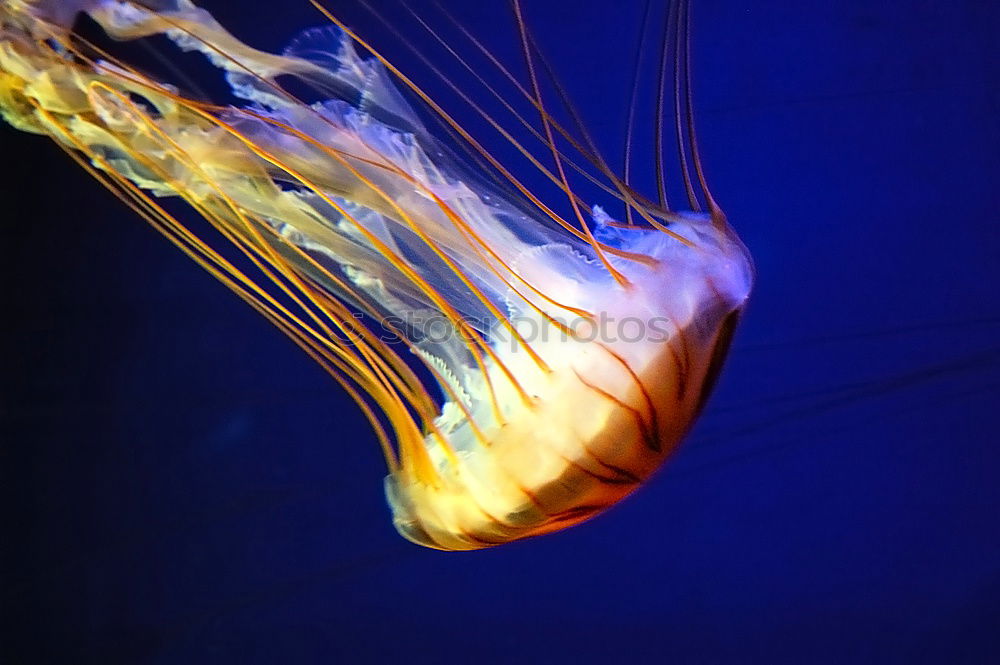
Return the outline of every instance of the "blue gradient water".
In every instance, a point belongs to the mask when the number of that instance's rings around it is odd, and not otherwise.
[[[414,547],[394,534],[382,494],[383,461],[364,420],[328,377],[290,342],[131,215],[43,139],[0,129],[5,161],[2,183],[7,347],[2,471],[4,511],[1,648],[10,663],[660,663],[983,663],[1000,661],[1000,482],[1000,345],[1000,163],[1000,67],[994,55],[1000,12],[993,2],[695,2],[695,74],[701,146],[715,193],[757,260],[758,286],[715,397],[682,452],[648,486],[602,517],[565,532],[488,551],[450,555]],[[599,144],[618,157],[641,2],[524,2],[530,22]],[[309,7],[278,8],[262,3],[216,3],[220,19],[248,41],[273,49],[318,19]],[[504,3],[453,4],[464,23],[515,64],[518,52]],[[392,37],[348,1],[347,19],[392,51]],[[636,160],[651,160],[650,140],[636,145]]]

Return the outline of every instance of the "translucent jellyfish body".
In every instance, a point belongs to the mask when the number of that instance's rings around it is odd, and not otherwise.
[[[535,194],[431,98],[321,6],[332,26],[304,32],[279,56],[245,46],[188,0],[154,2],[7,0],[0,2],[0,113],[19,129],[48,135],[186,253],[293,338],[334,376],[369,418],[388,462],[386,492],[399,533],[421,545],[450,550],[478,549],[571,526],[611,506],[645,481],[677,446],[705,402],[752,284],[750,259],[708,190],[698,155],[690,109],[686,2],[674,7],[662,60],[673,62],[675,128],[690,213],[642,197],[586,143],[567,132],[545,108],[531,38],[514,3],[530,76],[520,89],[541,120],[532,128],[549,162],[532,161],[564,194],[565,216]],[[202,52],[223,74],[241,105],[215,105],[145,74],[74,33],[74,19],[85,12],[113,39],[132,40],[163,34],[184,50]],[[586,206],[569,183],[575,168],[567,146],[582,156],[626,221],[612,219],[598,205]],[[212,226],[212,239],[194,233],[157,200],[162,197],[181,197]],[[436,118],[476,160],[459,161],[452,145],[431,135],[426,118]],[[306,104],[281,85],[293,77],[321,94],[321,100]],[[221,242],[239,249],[242,264],[218,249]]]

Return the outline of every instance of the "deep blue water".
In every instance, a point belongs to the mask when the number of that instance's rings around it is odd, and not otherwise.
[[[395,535],[382,494],[383,461],[365,421],[329,378],[288,340],[124,209],[44,139],[1,129],[5,332],[2,459],[4,509],[0,662],[9,663],[875,663],[1000,663],[1000,298],[1000,61],[996,56],[1000,9],[993,1],[695,2],[695,74],[700,138],[713,189],[757,261],[758,285],[717,392],[686,446],[649,485],[603,516],[565,532],[487,551],[449,554],[417,548]],[[642,2],[523,0],[531,24],[600,147],[619,155]],[[214,3],[222,21],[251,42],[274,49],[319,18],[303,3]],[[517,48],[505,2],[451,3],[464,23],[516,66]],[[403,53],[387,31],[348,0],[342,14],[388,51]],[[648,135],[637,142],[637,159],[651,159]]]

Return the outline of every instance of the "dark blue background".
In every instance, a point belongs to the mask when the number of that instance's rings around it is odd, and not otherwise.
[[[706,2],[695,2],[697,104],[703,150],[715,192],[758,262],[758,286],[717,393],[683,451],[648,486],[601,518],[560,534],[480,552],[449,555],[403,542],[391,528],[382,493],[383,462],[364,421],[334,384],[289,341],[130,214],[44,139],[2,129],[4,371],[2,642],[5,663],[648,663],[1000,663],[1000,402],[998,398],[1000,247],[1000,66],[996,57],[1000,10],[990,1]],[[618,157],[642,2],[525,0],[528,18],[600,145]],[[305,3],[216,3],[220,19],[249,41],[273,49],[319,18]],[[516,65],[517,51],[505,2],[453,3],[461,20]],[[351,1],[342,14],[391,53],[404,52]],[[638,158],[650,160],[649,136],[638,137]]]

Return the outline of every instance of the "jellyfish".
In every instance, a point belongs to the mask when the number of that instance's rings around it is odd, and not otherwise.
[[[398,533],[415,543],[440,550],[474,550],[559,530],[587,520],[630,494],[656,471],[677,447],[706,402],[753,284],[752,260],[710,191],[699,154],[692,110],[689,55],[690,7],[677,1],[666,15],[657,101],[656,152],[657,198],[645,197],[632,183],[628,156],[619,175],[585,132],[558,119],[543,91],[547,67],[516,1],[512,5],[527,76],[519,78],[497,63],[539,119],[530,122],[515,114],[538,142],[532,150],[474,103],[486,122],[559,194],[547,201],[402,70],[317,1],[311,2],[326,25],[303,32],[277,55],[246,46],[191,0],[1,0],[0,5],[0,115],[15,128],[47,136],[143,219],[291,338],[335,379],[366,416],[387,461],[385,492]],[[164,36],[180,50],[201,53],[223,76],[235,101],[219,102],[144,72],[73,29],[84,13],[114,41]],[[685,206],[668,203],[663,141],[668,132],[676,143]],[[182,221],[168,198],[183,200],[204,222],[204,231]],[[607,199],[587,203],[572,183],[584,177]],[[664,106],[672,106],[673,123],[663,123]]]

